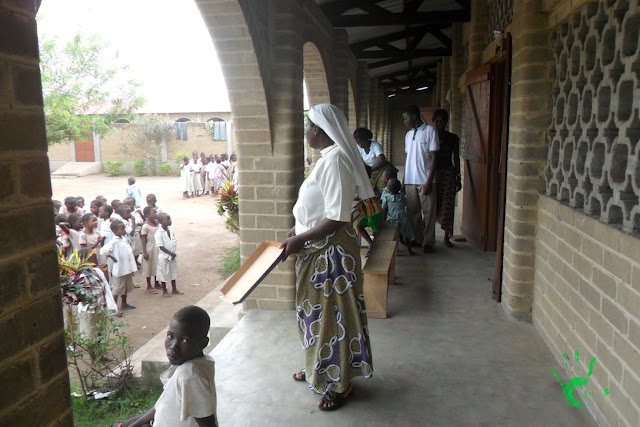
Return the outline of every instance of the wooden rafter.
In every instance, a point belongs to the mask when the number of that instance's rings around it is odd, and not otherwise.
[[[390,13],[384,16],[365,14],[329,17],[332,23],[335,27],[351,27],[374,26],[401,25],[436,24],[444,22],[467,22],[471,19],[468,10],[456,10],[454,11],[441,11],[421,12],[408,14],[402,13]]]
[[[371,70],[403,62],[410,60],[419,59],[425,56],[451,56],[451,49],[445,48],[438,48],[436,49],[428,49],[428,55],[410,55],[406,57],[402,58],[392,58],[368,64],[368,69]]]
[[[399,40],[418,35],[426,31],[438,31],[450,25],[438,24],[434,25],[427,25],[419,26],[381,36],[355,42],[350,44],[350,48],[355,52],[361,51],[367,48]]]
[[[433,63],[431,64],[425,65],[415,68],[407,70],[403,70],[391,73],[376,76],[377,79],[381,80],[390,79],[394,79],[400,76],[408,76],[413,77],[422,72],[428,77],[435,77],[435,75],[431,70],[437,67],[437,63]]]
[[[408,52],[400,49],[394,50],[386,48],[386,49],[371,51],[363,51],[358,54],[359,59],[395,58],[414,59],[421,58],[427,56],[451,56],[451,49],[447,48],[421,49],[415,49]],[[388,45],[391,49],[393,46]]]

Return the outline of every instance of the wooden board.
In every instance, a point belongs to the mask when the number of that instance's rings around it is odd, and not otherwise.
[[[280,242],[265,241],[261,243],[255,251],[237,271],[223,283],[221,290],[222,294],[221,299],[227,302],[235,305],[243,302],[246,298],[281,260],[284,254],[284,249],[280,249]]]

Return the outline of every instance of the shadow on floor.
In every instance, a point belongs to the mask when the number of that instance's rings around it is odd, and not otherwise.
[[[572,408],[565,403],[560,386],[553,376],[550,367],[560,368],[532,324],[508,320],[500,304],[491,299],[491,281],[494,270],[495,254],[481,252],[464,243],[457,243],[455,248],[448,249],[438,245],[437,253],[408,257],[402,247],[396,265],[396,285],[389,289],[389,319],[369,319],[373,355],[374,377],[368,380],[358,378],[353,382],[354,392],[343,408],[331,413],[320,412],[316,406],[319,396],[310,391],[305,384],[293,382],[292,375],[302,367],[303,355],[297,333],[294,312],[250,311],[212,352],[216,365],[219,421],[222,426],[276,425],[281,426],[477,426],[585,426],[596,425],[587,409]]]

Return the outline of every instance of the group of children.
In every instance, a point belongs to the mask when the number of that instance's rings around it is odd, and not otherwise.
[[[225,181],[229,181],[233,183],[234,187],[237,187],[237,170],[236,166],[237,158],[235,153],[230,156],[226,154],[206,156],[203,151],[198,158],[198,153],[194,151],[190,160],[187,156],[183,157],[183,163],[179,165],[181,173],[180,176],[180,190],[184,199],[197,196],[211,194],[212,197],[216,195],[219,189]]]
[[[358,223],[356,228],[360,236],[371,246],[373,245],[373,240],[364,227],[369,227],[374,237],[382,225],[384,220],[398,224],[400,232],[399,242],[407,247],[409,255],[413,256],[417,254],[411,249],[411,242],[413,239],[413,232],[406,211],[406,197],[401,191],[402,184],[397,178],[397,169],[392,166],[388,166],[383,173],[383,181],[385,186],[380,194],[374,185],[376,195],[375,200],[368,200],[362,201],[360,205],[362,217]],[[367,171],[371,176],[371,168],[366,166]]]
[[[70,258],[77,252],[81,259],[93,253],[95,263],[103,271],[116,305],[120,296],[121,302],[117,314],[121,315],[121,310],[136,309],[127,300],[127,296],[136,286],[133,280],[134,273],[141,269],[143,275],[146,279],[146,292],[156,295],[162,288],[162,295],[183,294],[176,288],[179,275],[176,257],[177,239],[172,226],[171,217],[156,205],[157,200],[154,194],[147,194],[145,207],[141,208],[141,192],[135,183],[135,178],[130,176],[126,196],[123,200],[114,199],[108,204],[106,198],[100,195],[90,202],[88,211],[85,211],[84,199],[80,197],[65,197],[64,204],[54,200],[54,210],[57,238],[57,244],[65,257]],[[171,283],[171,294],[167,288],[167,282]]]

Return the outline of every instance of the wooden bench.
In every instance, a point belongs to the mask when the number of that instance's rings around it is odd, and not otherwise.
[[[395,280],[395,256],[397,248],[397,241],[381,241],[377,239],[375,244],[374,244],[363,268],[364,282],[364,293],[367,316],[374,318],[387,318],[387,300],[389,284],[393,284]]]

